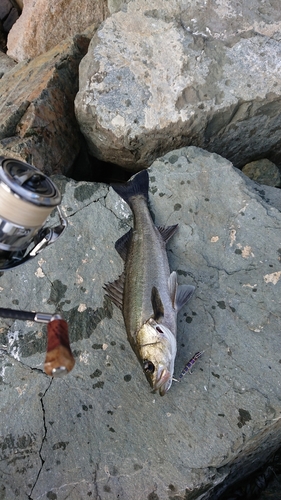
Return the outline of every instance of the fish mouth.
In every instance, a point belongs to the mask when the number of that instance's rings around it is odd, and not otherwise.
[[[172,381],[172,376],[170,372],[165,368],[161,370],[159,375],[153,387],[153,391],[155,391],[159,390],[159,395],[164,396],[169,389],[170,389]]]

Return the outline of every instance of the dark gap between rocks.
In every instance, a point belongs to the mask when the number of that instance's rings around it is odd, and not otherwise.
[[[21,14],[21,10],[19,6],[15,0],[4,0],[6,1],[1,0],[0,3],[0,51],[6,53],[7,49],[7,36],[13,25],[17,20]]]
[[[86,142],[81,133],[79,140],[80,140],[81,147],[78,155],[74,161],[71,168],[66,172],[66,176],[78,181],[97,182],[109,184],[113,182],[127,182],[135,172],[126,169],[117,164],[103,161],[89,154]],[[234,163],[232,165],[241,171],[246,164],[254,161],[266,159],[272,161],[269,153],[264,157],[247,158],[245,165],[239,166]],[[281,178],[281,164],[275,164],[280,173]],[[262,182],[254,179],[249,176],[249,178],[261,185]],[[264,184],[273,187],[272,184],[268,183],[265,180]],[[280,186],[276,185],[274,187],[281,190],[281,181]],[[267,177],[270,179],[270,170]],[[216,151],[218,155],[221,152]],[[151,165],[147,165],[148,168]],[[223,154],[220,156],[224,157]]]
[[[132,171],[128,171],[116,164],[114,164],[100,160],[88,154],[83,145],[70,170],[65,174],[69,177],[77,181],[97,182],[109,184],[113,182],[125,182],[133,175]]]
[[[281,447],[277,452],[273,453],[269,460],[261,467],[249,475],[227,486],[226,485],[232,479],[227,479],[220,485],[216,487],[210,499],[211,500],[259,500],[281,500]]]

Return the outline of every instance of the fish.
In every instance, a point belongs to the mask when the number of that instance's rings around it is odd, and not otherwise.
[[[172,384],[177,347],[176,335],[177,331],[177,315],[179,311],[191,298],[196,288],[192,285],[178,285],[176,271],[170,272],[166,249],[166,244],[175,233],[178,226],[158,227],[153,222],[148,206],[149,175],[147,170],[142,170],[126,183],[116,183],[110,184],[116,193],[129,205],[133,214],[133,227],[116,241],[115,248],[124,262],[124,270],[117,280],[104,284],[105,293],[117,307],[122,311],[128,340],[142,367],[148,381],[154,392],[158,391],[161,396],[167,393]]]

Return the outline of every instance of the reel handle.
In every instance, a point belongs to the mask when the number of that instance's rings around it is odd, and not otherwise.
[[[47,323],[47,349],[44,367],[45,374],[55,377],[60,377],[70,372],[73,368],[75,364],[75,361],[71,351],[68,333],[68,325],[66,321],[60,318],[58,319],[53,319]]]

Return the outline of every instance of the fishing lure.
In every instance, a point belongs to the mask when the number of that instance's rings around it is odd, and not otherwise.
[[[187,362],[179,376],[179,382],[185,374],[190,371],[192,367],[195,363],[202,355],[205,352],[203,351],[198,351],[200,352],[196,352],[194,356]]]

